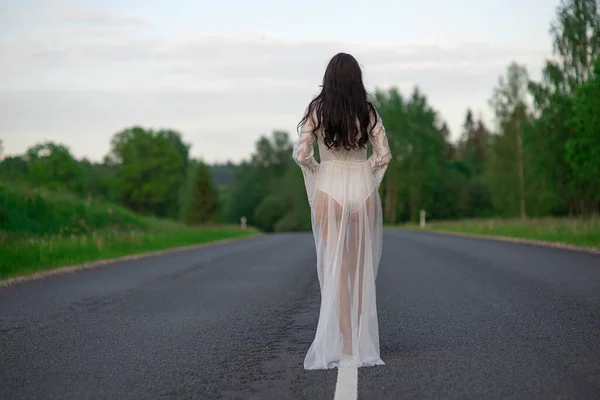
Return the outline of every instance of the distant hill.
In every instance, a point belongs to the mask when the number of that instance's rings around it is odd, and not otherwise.
[[[217,164],[209,165],[212,180],[215,185],[220,187],[233,185],[234,179],[234,174],[237,166],[231,163],[227,163],[225,164]]]

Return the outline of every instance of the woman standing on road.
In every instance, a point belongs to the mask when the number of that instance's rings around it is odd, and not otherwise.
[[[320,94],[311,101],[299,125],[299,138],[294,147],[294,160],[302,169],[310,206],[313,231],[317,253],[317,270],[321,291],[321,307],[315,338],[304,360],[304,369],[324,369],[338,367],[358,367],[384,364],[380,357],[375,285],[382,249],[382,217],[381,202],[378,191],[391,156],[382,120],[373,105],[368,101],[359,64],[350,54],[340,53],[332,58],[326,69]],[[320,164],[314,158],[313,142],[318,141]],[[367,159],[367,142],[372,143],[373,155]]]

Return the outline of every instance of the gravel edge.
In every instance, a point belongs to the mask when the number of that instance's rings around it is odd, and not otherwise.
[[[428,232],[432,232],[449,235],[467,237],[477,238],[509,242],[534,245],[564,249],[600,255],[600,248],[580,246],[559,242],[542,241],[538,240],[518,238],[513,237],[477,234],[430,229],[426,229],[424,230],[415,230],[413,231]]]

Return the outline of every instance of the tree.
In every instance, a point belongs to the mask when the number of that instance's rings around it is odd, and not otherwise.
[[[269,229],[273,229],[275,217],[264,218],[260,216],[266,216],[267,212],[256,213],[259,207],[268,196],[279,196],[285,183],[285,175],[288,170],[298,168],[293,161],[292,156],[293,145],[287,132],[275,130],[270,137],[261,136],[255,145],[255,149],[249,162],[244,162],[235,170],[233,187],[228,192],[228,198],[225,204],[225,217],[228,222],[239,222],[241,217],[246,217],[249,224],[254,226],[261,225]],[[262,218],[260,223],[256,217]],[[277,217],[282,217],[278,213]],[[263,205],[263,209],[267,206]]]
[[[219,205],[219,195],[210,177],[210,171],[207,165],[200,161],[196,168],[194,179],[194,183],[191,200],[187,207],[185,221],[186,223],[194,225],[203,224],[213,220]]]
[[[275,232],[288,231],[305,231],[311,229],[311,218],[309,205],[303,177],[301,170],[296,165],[292,165],[285,173],[282,179],[282,183],[280,189],[280,193],[285,209],[285,213],[277,222],[274,227]]]
[[[406,102],[395,87],[386,93],[378,91],[375,96],[375,104],[385,124],[391,151],[394,157],[389,166],[384,184],[384,214],[388,222],[395,223],[400,219],[417,220],[419,210],[435,208],[434,198],[440,183],[448,146],[440,130],[437,113],[428,103],[426,96],[416,86]]]
[[[489,102],[495,114],[500,137],[495,140],[496,149],[502,153],[502,157],[496,157],[495,173],[503,175],[512,169],[508,165],[512,164],[516,166],[516,173],[514,177],[518,184],[517,192],[519,207],[519,213],[522,220],[526,218],[524,157],[523,144],[523,131],[527,116],[527,87],[529,80],[526,68],[513,62],[507,67],[506,80],[501,76]],[[514,160],[511,160],[510,153],[514,153]],[[509,172],[505,179],[511,179]]]
[[[469,168],[470,172],[473,176],[480,176],[485,166],[486,156],[486,149],[488,145],[489,133],[480,117],[476,121],[470,108],[465,115],[464,130],[459,142],[459,151],[458,156],[465,161]]]
[[[254,220],[257,228],[265,232],[274,232],[277,224],[286,214],[287,208],[285,202],[281,194],[277,195],[270,195],[264,198],[255,211]]]
[[[573,102],[574,115],[570,122],[572,127],[578,134],[566,142],[567,159],[582,188],[582,195],[580,199],[580,208],[583,213],[590,213],[596,210],[600,201],[600,55],[596,60],[594,75],[586,82],[578,87]]]
[[[256,143],[256,147],[255,151],[252,155],[252,165],[263,168],[263,171],[272,178],[276,178],[281,177],[287,167],[292,166],[293,162],[291,157],[293,146],[288,133],[284,131],[275,130],[270,138],[262,135]]]
[[[28,173],[29,167],[27,162],[23,156],[8,156],[3,159],[0,163],[0,180],[11,182],[24,182],[28,180]]]
[[[570,122],[577,120],[575,107],[576,97],[582,86],[592,77],[595,59],[600,53],[600,14],[597,0],[563,0],[557,10],[556,18],[551,24],[551,33],[553,40],[553,58],[546,63],[541,82],[530,82],[529,88],[534,97],[537,115],[536,128],[533,132],[538,150],[534,155],[536,170],[548,187],[549,198],[554,199],[555,208],[564,205],[570,214],[587,212],[589,207],[595,208],[586,184],[586,179],[569,159],[567,143],[581,134],[581,124]]]
[[[375,93],[374,103],[380,115],[384,122],[388,138],[390,148],[393,158],[389,164],[381,190],[383,192],[382,199],[384,220],[388,223],[397,223],[404,215],[406,200],[406,182],[399,178],[403,171],[403,162],[407,156],[409,146],[405,135],[407,120],[405,108],[405,100],[397,88],[392,88],[385,92],[378,90]]]
[[[110,196],[110,181],[113,176],[113,172],[110,167],[102,163],[93,162],[83,157],[79,162],[82,169],[82,186],[81,191],[83,195],[104,199],[112,200]]]
[[[131,209],[138,212],[164,217],[177,218],[180,210],[180,190],[185,181],[186,167],[188,161],[187,146],[182,146],[180,135],[172,131],[158,131],[146,130],[140,127],[132,127],[115,134],[111,142],[111,152],[108,160],[110,166],[116,171],[112,183],[112,189],[117,199]]]
[[[446,122],[443,122],[441,127],[439,133],[446,146],[445,157],[445,162],[449,162],[455,158],[457,150],[453,143],[451,141],[451,133],[448,127]]]
[[[557,61],[549,61],[547,66],[553,66],[560,70],[567,90],[571,91],[576,87],[585,83],[593,74],[595,58],[600,54],[600,15],[599,4],[597,0],[562,0],[560,5],[557,9],[557,18],[551,24],[551,31],[554,41],[553,45],[555,55],[559,56]]]
[[[76,193],[81,193],[82,185],[82,168],[78,161],[74,158],[66,146],[49,141],[35,145],[28,149],[26,153],[26,159],[28,166],[28,179],[30,183],[36,186],[42,186],[54,189],[63,188]]]

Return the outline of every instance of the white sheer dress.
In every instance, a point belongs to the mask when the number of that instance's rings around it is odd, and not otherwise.
[[[300,129],[299,138],[294,147],[294,160],[302,169],[311,210],[312,226],[317,254],[317,271],[321,292],[320,314],[314,340],[307,353],[304,362],[304,369],[325,369],[337,367],[353,367],[383,365],[380,355],[375,283],[382,251],[382,209],[378,190],[391,157],[385,130],[380,117],[377,113],[374,117],[376,124],[370,135],[373,151],[372,157],[367,158],[367,149],[351,150],[328,150],[324,143],[321,132],[312,133],[314,115]],[[320,164],[314,158],[313,143],[318,140]]]

